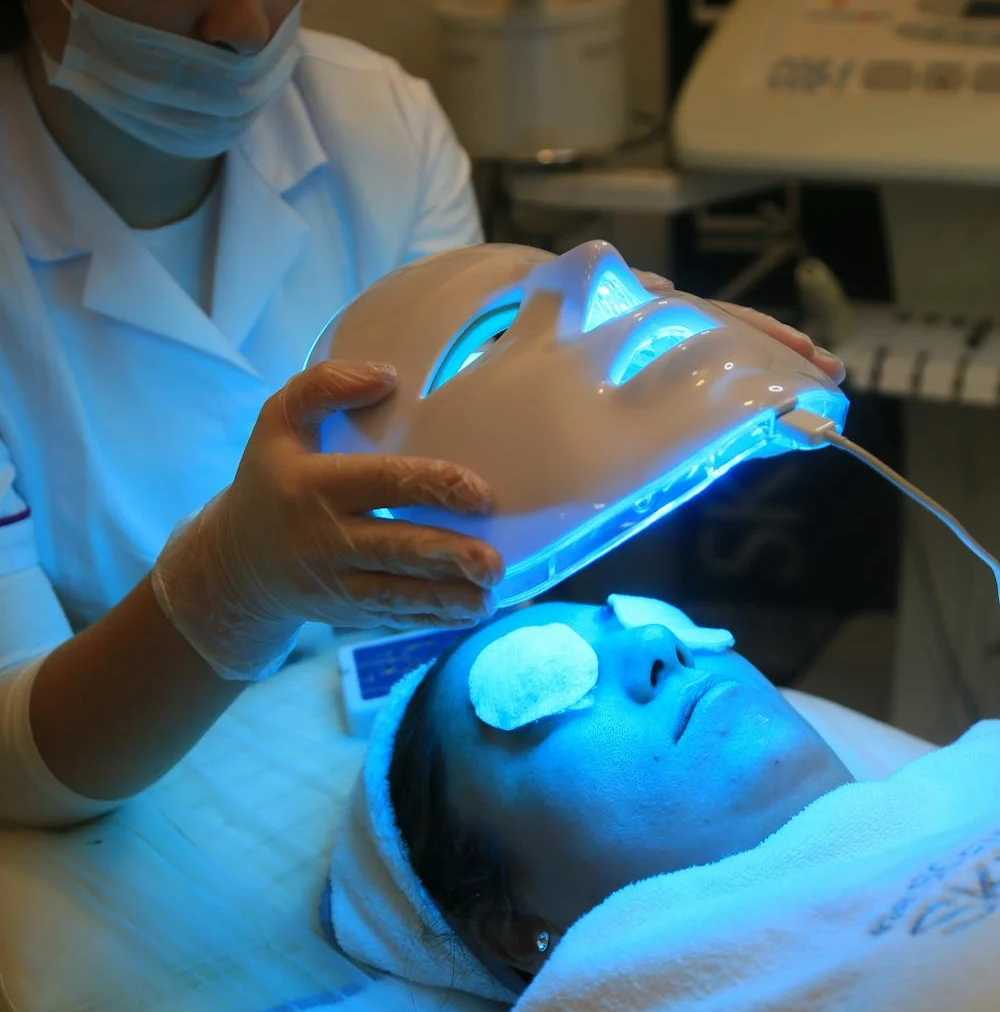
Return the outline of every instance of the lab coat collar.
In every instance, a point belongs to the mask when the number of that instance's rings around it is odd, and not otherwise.
[[[215,277],[215,320],[208,318],[75,169],[45,130],[16,57],[0,57],[0,137],[13,143],[9,158],[0,159],[0,201],[20,236],[24,252],[30,259],[51,263],[92,253],[83,300],[88,309],[215,355],[248,372],[257,373],[238,350],[305,243],[309,228],[284,197],[327,159],[295,84],[290,85],[263,113],[227,158]]]
[[[329,159],[319,142],[300,93],[294,85],[286,88],[249,130],[227,159],[214,282],[213,320],[237,347],[242,346],[280,283],[302,251],[309,233],[309,226],[284,197]]]
[[[307,108],[295,80],[263,111],[236,145],[267,185],[278,194],[286,195],[316,169],[328,162],[329,158],[319,140]]]

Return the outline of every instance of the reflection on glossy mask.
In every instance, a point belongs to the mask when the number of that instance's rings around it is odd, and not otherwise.
[[[735,639],[728,630],[703,628],[695,624],[692,619],[679,609],[667,603],[650,598],[621,595],[610,595],[608,603],[622,627],[628,629],[654,625],[664,627],[686,647],[693,652],[721,653],[734,647]]]
[[[469,677],[470,698],[478,718],[492,727],[506,731],[518,729],[543,718],[588,706],[588,695],[598,681],[598,657],[592,646],[582,636],[566,625],[553,623],[545,625],[521,627],[489,643],[472,662]]]
[[[70,13],[70,30],[61,62],[55,62],[39,43],[50,85],[70,91],[119,129],[146,144],[182,158],[210,158],[226,152],[248,128],[262,108],[287,85],[301,53],[298,40],[301,2],[292,10],[268,44],[257,54],[243,55],[114,16],[82,0],[62,0]]]

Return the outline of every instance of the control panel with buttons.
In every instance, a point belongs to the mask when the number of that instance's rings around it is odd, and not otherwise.
[[[675,135],[678,155],[687,168],[720,170],[725,168],[882,181],[896,179],[970,183],[1000,183],[1000,0],[743,0],[729,11],[696,63],[675,111]]]

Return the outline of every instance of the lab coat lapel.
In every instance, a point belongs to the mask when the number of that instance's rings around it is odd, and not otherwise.
[[[227,335],[237,348],[242,346],[279,286],[301,253],[311,229],[279,191],[262,177],[240,147],[230,154],[226,168],[214,286],[213,317],[220,330]]]
[[[103,223],[92,256],[83,299],[84,307],[151,333],[163,336],[219,358],[244,371],[254,373],[253,369],[221,331],[190,298],[156,259],[115,216],[109,214]]]
[[[165,337],[221,359],[245,371],[255,371],[101,197],[89,185],[46,133],[14,57],[0,57],[0,136],[16,140],[11,149],[0,152],[0,205],[10,214],[28,258],[54,263],[90,254],[82,302],[85,308],[150,334]]]

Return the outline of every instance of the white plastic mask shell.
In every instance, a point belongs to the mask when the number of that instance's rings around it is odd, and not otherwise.
[[[447,528],[488,541],[504,556],[508,574],[496,591],[501,607],[519,603],[542,592],[637,531],[682,498],[669,499],[687,481],[692,495],[702,486],[699,468],[708,448],[725,447],[732,454],[746,442],[745,456],[784,452],[773,430],[773,415],[806,397],[810,410],[844,421],[847,399],[817,367],[777,341],[709,304],[682,294],[655,299],[643,290],[616,251],[606,243],[591,241],[559,257],[536,249],[501,244],[472,247],[417,261],[385,277],[346,308],[319,339],[310,362],[328,357],[391,362],[399,372],[395,394],[374,408],[332,416],[323,427],[321,448],[344,453],[379,453],[424,456],[464,464],[486,480],[494,492],[495,508],[490,516],[457,516],[430,507],[393,510],[393,517]],[[676,345],[622,384],[610,378],[642,336],[680,313],[711,317],[712,328]],[[472,322],[503,306],[521,306],[505,334],[470,365],[439,388],[431,388],[443,360]],[[595,293],[609,273],[624,287],[647,302],[586,331]],[[647,489],[658,489],[669,505],[649,511]]]

